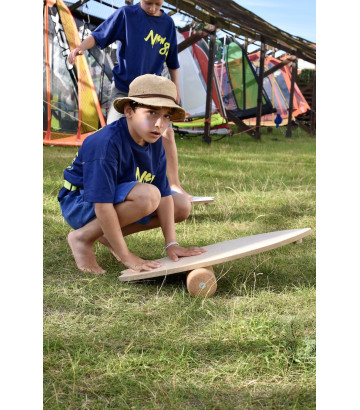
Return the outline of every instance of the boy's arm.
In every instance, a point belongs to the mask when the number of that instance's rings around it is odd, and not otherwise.
[[[168,68],[171,80],[176,86],[177,92],[177,96],[176,103],[179,104],[181,99],[180,91],[179,87],[179,83],[178,74],[179,70],[177,69],[172,69]]]
[[[85,50],[87,50],[97,45],[102,49],[109,45],[117,40],[122,40],[121,35],[125,30],[124,21],[125,23],[124,13],[125,7],[122,7],[116,11],[109,17],[104,21],[80,44],[81,45],[70,52],[68,59],[69,63],[73,65],[75,62],[75,57],[78,55],[84,54]]]
[[[157,210],[157,214],[159,219],[161,228],[164,236],[165,241],[165,245],[168,243],[176,241],[175,224],[174,219],[174,205],[173,200],[171,195],[161,198],[160,203]]]
[[[119,256],[123,264],[128,267],[135,270],[150,270],[162,266],[158,261],[147,261],[140,258],[130,252],[127,246],[123,236],[117,213],[112,203],[95,203],[95,213],[104,234],[111,246],[115,254]]]
[[[93,36],[89,35],[80,45],[71,51],[68,57],[68,62],[72,65],[74,65],[76,56],[84,54],[85,51],[95,46],[96,42]]]
[[[161,228],[164,236],[165,242],[165,246],[171,242],[176,242],[176,238],[174,216],[174,205],[172,196],[162,197],[158,208],[157,213],[160,223]],[[199,255],[207,251],[203,249],[195,247],[184,248],[177,244],[173,244],[166,249],[168,256],[174,261],[178,261],[179,257]]]

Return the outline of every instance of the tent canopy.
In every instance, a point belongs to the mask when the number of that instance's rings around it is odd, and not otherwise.
[[[226,106],[226,109],[238,118],[242,120],[248,118],[255,117],[257,110],[257,105],[259,82],[258,77],[244,49],[235,41],[226,38],[218,42],[218,56],[220,59],[215,65],[215,71],[218,83],[221,84],[221,94]],[[262,97],[262,113],[267,114],[274,111],[270,101],[264,89]]]
[[[274,121],[277,113],[279,113],[283,120],[282,125],[286,125],[288,120],[291,83],[291,72],[287,64],[264,78],[263,87],[269,97],[272,104],[276,110],[276,113],[266,115],[262,116],[261,121],[262,125],[275,125]],[[298,116],[307,112],[310,108],[296,83],[294,85],[293,107],[293,111],[292,115],[294,120]],[[264,66],[266,71],[281,63],[281,61],[271,56],[265,56]],[[260,58],[260,53],[249,54],[249,59],[253,64],[257,70],[259,70]]]

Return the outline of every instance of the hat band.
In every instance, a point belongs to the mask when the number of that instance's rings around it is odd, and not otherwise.
[[[128,95],[128,98],[136,97],[139,98],[150,98],[157,97],[169,99],[176,103],[176,100],[172,97],[167,95],[157,94],[142,94],[140,95]]]

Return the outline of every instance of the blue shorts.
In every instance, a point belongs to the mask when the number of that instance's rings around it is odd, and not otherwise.
[[[60,201],[61,212],[66,222],[75,230],[81,228],[91,221],[96,218],[94,203],[84,201],[83,196],[84,190],[77,190],[75,191],[69,191]],[[120,184],[116,187],[114,204],[124,202],[131,189],[139,182],[135,181]],[[154,213],[142,218],[135,223],[146,225]]]

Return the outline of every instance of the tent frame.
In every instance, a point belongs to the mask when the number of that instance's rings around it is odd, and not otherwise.
[[[283,50],[295,56],[296,59],[301,58],[311,63],[316,64],[316,44],[302,38],[294,36],[270,24],[253,13],[230,0],[217,0],[209,1],[201,0],[195,3],[190,0],[167,0],[167,2],[173,5],[176,11],[181,10],[192,16],[195,20],[215,25],[219,29],[228,30],[245,38],[246,45],[260,41],[261,45],[261,50],[269,46]],[[258,117],[261,116],[261,98],[258,102],[257,127],[253,138],[260,139],[260,122],[258,125]],[[312,108],[311,123],[311,129],[310,133],[313,133],[315,128],[315,113]],[[291,138],[291,120],[288,126],[287,136]],[[204,140],[209,143],[211,142],[210,135],[205,135]],[[292,115],[292,105],[290,102],[289,107],[289,119]],[[260,67],[260,78],[263,78],[264,74]],[[294,81],[297,73],[294,69]],[[209,54],[209,60],[214,57]],[[314,86],[314,101],[316,91]]]
[[[173,6],[173,8],[167,6],[170,15],[179,12],[191,16],[194,20],[215,26],[213,30],[203,30],[196,35],[198,39],[210,34],[210,42],[208,76],[208,86],[206,104],[206,118],[209,117],[209,106],[211,105],[212,83],[214,76],[215,47],[211,45],[215,40],[216,29],[227,30],[245,38],[245,49],[250,44],[260,41],[261,54],[265,57],[265,50],[270,46],[287,52],[294,56],[292,75],[291,85],[295,82],[297,62],[297,58],[301,58],[311,63],[316,64],[316,44],[300,37],[294,36],[272,25],[231,0],[215,0],[209,1],[201,0],[195,3],[190,0],[167,0],[167,3]],[[260,123],[262,99],[258,97],[256,132],[248,132],[256,138],[260,140]],[[210,125],[206,122],[203,142],[211,144]],[[310,132],[313,136],[315,129],[315,103],[312,108]],[[271,73],[264,73],[263,64],[260,64],[259,96],[262,88],[262,79]],[[81,0],[71,6],[71,11],[75,14],[77,8],[90,0]],[[178,44],[179,52],[197,40],[188,38],[186,44]],[[292,86],[292,92],[289,103],[289,118],[292,118],[292,98],[294,90]],[[288,123],[287,137],[291,137],[291,119]],[[240,126],[240,121],[233,121],[243,130],[247,127],[244,123]],[[313,93],[313,102],[316,98],[316,90],[314,84]],[[127,5],[133,4],[133,0],[126,0]],[[233,118],[230,113],[229,119]],[[102,3],[104,1],[94,0]]]

